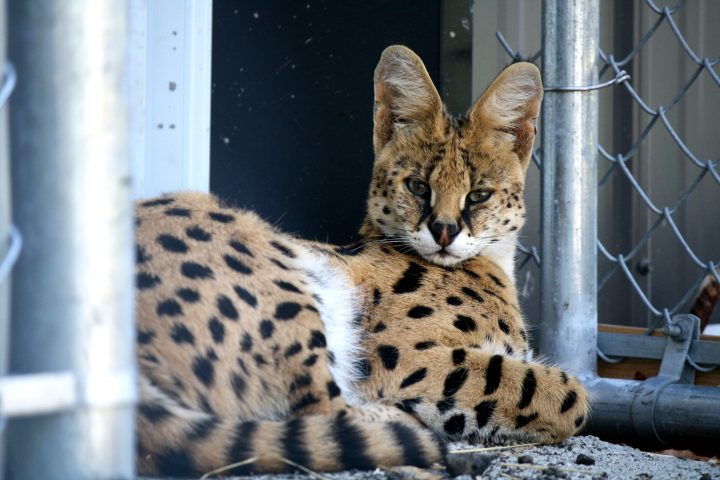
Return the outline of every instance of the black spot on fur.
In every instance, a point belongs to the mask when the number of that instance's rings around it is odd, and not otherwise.
[[[171,337],[176,344],[181,344],[185,343],[193,345],[195,344],[195,338],[191,331],[184,325],[179,323],[175,323],[172,328],[171,333]]]
[[[182,308],[178,302],[173,299],[168,299],[162,301],[158,303],[156,308],[156,312],[158,316],[178,316],[183,314]]]
[[[437,410],[438,408],[439,413],[443,414],[449,411],[455,407],[456,403],[455,397],[447,397],[441,400],[436,403]]]
[[[246,382],[244,378],[236,373],[233,372],[230,379],[232,388],[234,393],[238,399],[242,399],[247,388]]]
[[[379,289],[377,288],[375,288],[373,292],[373,303],[375,306],[379,305],[382,299],[382,295]]]
[[[230,247],[234,249],[237,252],[251,257],[255,257],[254,256],[253,254],[245,244],[237,240],[231,240],[229,243]]]
[[[227,214],[219,212],[210,212],[208,215],[210,219],[222,223],[230,223],[234,221],[235,217],[232,215]]]
[[[340,389],[334,381],[330,381],[328,382],[327,383],[327,389],[330,400],[342,394]]]
[[[276,259],[270,259],[271,262],[283,270],[287,271],[289,269],[285,264],[280,261]]]
[[[216,299],[216,304],[219,311],[223,316],[231,320],[236,321],[238,320],[239,316],[238,312],[230,298],[222,294],[219,294]]]
[[[426,268],[414,262],[410,262],[408,267],[400,278],[393,287],[393,293],[400,294],[413,292],[420,288],[422,284],[423,277],[427,270]]]
[[[574,422],[575,427],[578,428],[582,425],[585,419],[585,417],[584,416],[580,416],[576,418]]]
[[[561,376],[561,380],[563,384],[567,384],[568,382],[568,378],[567,374],[563,371],[561,371],[560,376]]]
[[[515,428],[518,429],[524,427],[539,416],[537,412],[535,412],[531,414],[526,416],[524,415],[518,415],[515,420]]]
[[[258,429],[258,424],[254,422],[240,422],[235,428],[232,436],[230,445],[226,452],[226,463],[236,462],[240,459],[245,459],[250,457],[253,453],[253,447],[255,434]],[[223,473],[227,475],[247,475],[253,472],[252,464],[233,468],[232,470]]]
[[[280,252],[285,256],[289,258],[296,258],[295,254],[291,249],[284,245],[276,241],[271,241],[270,244],[271,246]]]
[[[505,288],[506,287],[504,283],[502,281],[492,274],[488,274],[489,278],[499,287],[501,288]]]
[[[159,475],[170,477],[195,477],[201,474],[188,451],[170,449],[163,452],[155,456],[155,463],[157,467]]]
[[[302,344],[296,341],[294,343],[287,347],[284,353],[284,357],[287,358],[291,357],[299,353],[302,349]]]
[[[412,398],[404,399],[396,403],[395,406],[399,409],[407,413],[414,413],[416,404],[417,405],[423,400],[419,397],[414,397]]]
[[[213,271],[208,267],[191,261],[181,263],[181,271],[182,275],[190,279],[210,279],[214,278]]]
[[[289,387],[289,392],[293,392],[297,389],[306,387],[312,384],[312,377],[307,374],[299,375],[295,377],[295,378]]]
[[[486,400],[475,406],[477,428],[481,429],[486,426],[493,414],[497,405],[497,400]]]
[[[163,406],[159,404],[151,403],[141,403],[139,406],[139,411],[141,415],[145,418],[151,423],[156,424],[160,422],[169,416],[170,412]]]
[[[484,393],[486,395],[492,394],[498,389],[502,375],[502,369],[503,357],[500,355],[495,355],[489,360],[485,377],[486,383]]]
[[[311,350],[317,348],[325,348],[327,345],[326,339],[324,333],[318,330],[312,330],[310,338],[308,342],[308,348]]]
[[[253,273],[252,269],[243,262],[236,257],[232,256],[233,255],[225,254],[223,258],[228,267],[244,275],[249,275]]]
[[[504,348],[507,355],[510,356],[514,355],[514,349],[506,342],[504,342]]]
[[[389,424],[390,430],[395,438],[395,444],[402,448],[403,456],[402,465],[410,465],[422,468],[428,468],[431,466],[429,461],[423,455],[423,448],[420,440],[417,435],[415,430],[403,423],[395,421]]]
[[[386,329],[386,325],[382,322],[378,322],[374,328],[373,331],[373,333],[378,333],[383,331]]]
[[[474,290],[468,287],[464,287],[463,286],[462,291],[464,294],[480,303],[484,303],[484,299]]]
[[[478,274],[473,271],[466,268],[461,270],[463,271],[463,273],[474,279],[479,279],[480,277]]]
[[[205,357],[197,356],[193,359],[192,368],[193,372],[200,382],[204,384],[207,387],[212,387],[214,380],[214,368],[211,361]]]
[[[400,389],[406,388],[421,381],[426,377],[427,373],[427,368],[423,367],[415,371],[403,379],[400,385]]]
[[[469,371],[465,368],[457,368],[447,375],[444,384],[443,397],[449,397],[455,395],[465,383],[468,377]]]
[[[407,316],[411,318],[418,319],[423,318],[429,316],[433,313],[433,309],[430,307],[418,305],[418,306],[413,307],[407,312]]]
[[[291,405],[291,412],[295,413],[311,405],[318,403],[320,401],[317,397],[309,393],[302,396],[301,398]]]
[[[137,342],[140,344],[150,344],[156,335],[154,331],[150,330],[146,330],[138,329],[137,334]]]
[[[193,240],[205,242],[210,241],[212,237],[211,234],[206,231],[199,226],[195,225],[186,229],[186,235]]]
[[[285,321],[293,319],[297,316],[301,309],[301,305],[295,302],[284,302],[277,305],[274,316],[277,320]]]
[[[462,299],[456,296],[450,296],[448,297],[447,297],[446,301],[449,305],[458,306],[462,304],[463,303]]]
[[[195,303],[199,301],[200,297],[199,293],[195,290],[190,288],[180,288],[176,290],[176,294],[184,301],[187,303]]]
[[[184,253],[188,251],[187,244],[178,238],[172,235],[166,234],[161,234],[156,237],[156,242],[161,245],[163,249],[169,252],[178,253]]]
[[[305,466],[309,464],[311,459],[311,455],[307,445],[306,433],[305,418],[301,417],[295,417],[286,422],[286,426],[282,441],[282,446],[285,458],[297,464]]]
[[[267,362],[264,357],[260,354],[253,354],[253,359],[258,367],[261,367],[267,364]]]
[[[435,342],[431,341],[427,341],[423,342],[420,342],[415,344],[415,349],[418,350],[427,350],[436,346],[438,345]]]
[[[257,298],[251,293],[249,291],[238,285],[235,285],[233,288],[238,297],[251,307],[254,308],[257,306]]]
[[[218,344],[223,343],[225,334],[225,329],[223,325],[217,318],[213,317],[208,322],[208,328],[212,336],[214,342]]]
[[[454,349],[452,353],[452,360],[454,365],[458,365],[462,364],[465,360],[466,356],[466,352],[464,349],[460,348],[458,349]]]
[[[306,358],[303,362],[303,365],[307,367],[311,367],[311,366],[315,365],[319,357],[317,354],[312,354]]]
[[[477,325],[475,321],[471,317],[463,315],[457,315],[455,320],[453,324],[456,328],[464,332],[476,331]]]
[[[194,422],[193,427],[193,431],[188,435],[188,439],[193,440],[199,440],[207,438],[216,428],[220,422],[214,417],[204,419],[200,420]]]
[[[368,359],[361,359],[356,362],[358,374],[359,379],[363,380],[367,380],[371,376],[372,372],[372,366]]]
[[[138,244],[136,244],[135,261],[137,265],[143,264],[149,260],[150,258],[151,257],[146,254],[144,247],[143,247]]]
[[[341,414],[337,416],[332,429],[334,441],[339,446],[339,458],[341,465],[341,469],[345,469],[372,470],[376,466],[367,452],[368,447],[367,442],[360,428],[350,422],[346,415]]]
[[[571,409],[575,404],[577,400],[577,394],[573,389],[567,393],[563,401],[561,406],[560,413],[564,413]]]
[[[301,293],[303,292],[299,289],[293,284],[289,282],[281,280],[274,280],[273,283],[281,289],[289,292],[296,293]]]
[[[136,287],[140,290],[152,289],[157,285],[161,283],[161,279],[156,275],[151,274],[144,272],[138,272],[136,276]]]
[[[268,339],[273,335],[275,327],[272,321],[267,319],[261,321],[259,329],[262,339]]]
[[[445,432],[449,435],[457,436],[461,435],[464,431],[465,427],[465,414],[458,414],[449,418],[444,424],[444,428]]]
[[[517,406],[518,409],[523,409],[529,406],[535,393],[536,388],[537,384],[536,378],[532,369],[527,369],[523,382],[521,391],[522,393],[521,398]]]
[[[250,334],[246,332],[247,333],[244,333],[240,343],[241,349],[244,352],[248,352],[252,349],[253,345],[253,340]]]
[[[385,369],[389,370],[393,370],[396,368],[399,357],[399,351],[396,347],[389,345],[382,345],[377,348],[378,355],[379,355]]]
[[[149,207],[167,205],[175,201],[174,200],[173,198],[159,198],[157,199],[149,200],[142,203],[141,204],[142,207]]]
[[[501,331],[506,334],[510,334],[510,329],[508,325],[502,318],[498,318],[498,325]]]
[[[169,208],[165,210],[165,215],[169,216],[190,218],[191,214],[190,210],[183,208],[179,208],[175,207],[177,208]]]

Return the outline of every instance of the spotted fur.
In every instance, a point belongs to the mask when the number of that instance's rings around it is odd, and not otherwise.
[[[144,474],[189,476],[253,458],[230,473],[291,471],[294,463],[322,471],[408,464],[424,467],[443,459],[444,440],[462,439],[475,442],[560,441],[580,429],[588,415],[587,393],[575,378],[558,369],[529,361],[528,338],[518,303],[512,267],[517,230],[524,224],[523,188],[542,92],[539,74],[533,64],[516,64],[505,69],[465,117],[457,120],[447,115],[420,59],[407,48],[396,46],[385,50],[375,73],[375,165],[360,242],[343,247],[307,242],[281,233],[249,212],[225,207],[213,197],[197,193],[181,193],[148,200],[137,204],[137,336],[142,398],[138,411],[139,471]]]

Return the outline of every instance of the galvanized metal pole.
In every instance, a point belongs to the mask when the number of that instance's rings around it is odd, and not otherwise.
[[[10,236],[11,232],[10,201],[10,169],[8,153],[7,120],[7,109],[3,101],[0,105],[0,376],[6,375],[9,355],[9,296],[10,292],[9,279],[10,260],[7,255],[11,252]],[[6,64],[6,35],[5,4],[4,0],[0,0],[0,68]],[[3,475],[5,443],[4,438],[4,419],[0,417],[0,479]],[[0,84],[0,91],[2,91],[2,85],[10,79],[5,75]]]
[[[541,354],[581,375],[590,375],[595,372],[597,307],[596,296],[596,225],[597,91],[549,91],[545,94],[542,115],[542,198],[541,249],[542,253],[541,296],[541,325],[539,329],[539,349]],[[599,38],[599,0],[543,0],[543,77],[546,87],[589,86],[597,83],[597,57]]]
[[[127,2],[106,0],[74,0],[70,2],[47,0],[9,0],[10,56],[15,60],[19,80],[11,111],[11,148],[14,216],[26,243],[13,277],[11,372],[18,374],[74,370],[81,407],[73,411],[12,420],[8,433],[10,478],[81,479],[130,478],[134,476],[134,423],[131,391],[134,387],[132,303],[133,285],[132,214],[127,139],[128,119],[126,104]]]

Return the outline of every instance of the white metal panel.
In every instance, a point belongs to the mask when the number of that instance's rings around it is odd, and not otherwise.
[[[144,112],[143,119],[135,114],[132,125],[134,193],[136,198],[152,196],[165,192],[187,189],[209,191],[209,141],[210,119],[212,14],[212,2],[187,0],[134,0],[132,9],[133,51],[131,82],[131,96],[134,110]]]

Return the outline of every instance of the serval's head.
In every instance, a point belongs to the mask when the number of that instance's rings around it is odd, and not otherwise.
[[[407,47],[391,46],[385,50],[375,71],[374,148],[376,157],[368,201],[368,213],[361,233],[370,239],[375,236],[412,250],[429,261],[445,266],[451,266],[478,255],[487,255],[511,266],[518,231],[524,223],[525,213],[523,196],[525,173],[530,160],[543,91],[539,70],[532,63],[515,63],[503,70],[466,114],[459,119],[448,114],[420,58]]]

